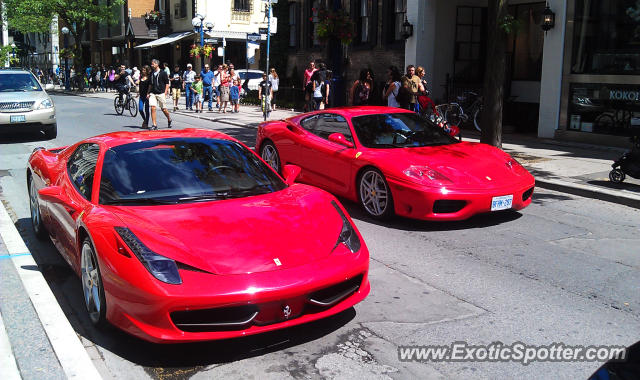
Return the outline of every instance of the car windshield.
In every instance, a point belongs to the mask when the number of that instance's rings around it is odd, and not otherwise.
[[[241,79],[243,79],[243,80],[248,77],[248,79],[261,79],[262,77],[262,73],[258,72],[248,72],[248,73],[245,71],[236,71]]]
[[[34,76],[28,73],[5,73],[0,75],[0,92],[20,92],[41,91],[41,87],[37,80],[36,80]]]
[[[383,114],[373,114],[353,117],[352,122],[355,132],[359,140],[365,147],[372,148],[393,148],[416,147],[454,144],[459,142],[448,134],[440,127],[414,113],[395,113],[389,114],[385,113]]]
[[[244,197],[274,192],[286,188],[286,184],[254,154],[238,143],[229,140],[200,138],[173,138],[132,143],[111,148],[105,154],[101,178],[99,202],[103,204],[160,204],[205,201]]]

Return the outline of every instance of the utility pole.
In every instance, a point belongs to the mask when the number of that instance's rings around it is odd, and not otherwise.
[[[8,31],[8,26],[5,5],[3,1],[0,1],[1,15],[0,15],[2,23],[2,46],[8,46],[9,44]],[[10,62],[8,58],[5,62],[1,63],[4,67],[10,67]]]

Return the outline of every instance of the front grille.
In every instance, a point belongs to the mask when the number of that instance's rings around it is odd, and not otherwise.
[[[316,291],[310,294],[302,295],[288,299],[245,305],[196,310],[184,310],[171,312],[169,316],[178,329],[188,332],[204,332],[244,330],[254,326],[263,326],[294,319],[306,314],[312,314],[326,310],[346,299],[358,291],[363,279],[363,274],[355,277]]]
[[[435,200],[433,207],[433,213],[454,213],[459,211],[464,208],[467,202],[463,200]]]
[[[31,110],[35,102],[33,101],[23,101],[21,102],[0,102],[0,112],[22,112]]]
[[[522,195],[522,201],[525,201],[530,198],[534,190],[534,187],[531,188],[525,191]]]

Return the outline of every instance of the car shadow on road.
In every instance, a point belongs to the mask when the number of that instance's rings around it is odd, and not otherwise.
[[[62,257],[49,239],[40,240],[36,238],[29,218],[22,218],[16,223],[16,227],[26,243],[39,268],[26,268],[24,269],[39,270],[43,275],[62,310],[77,334],[98,346],[128,361],[143,366],[152,371],[162,367],[162,378],[174,378],[168,375],[174,370],[183,374],[186,367],[201,367],[229,362],[259,356],[316,340],[341,328],[355,318],[356,313],[353,307],[333,316],[317,321],[276,331],[234,339],[194,343],[168,344],[154,344],[142,340],[113,327],[102,330],[95,328],[90,321],[85,307],[80,279]]]
[[[400,230],[409,231],[421,231],[425,232],[432,231],[442,231],[484,228],[498,225],[519,219],[522,215],[519,211],[507,210],[475,215],[469,219],[462,221],[427,221],[395,216],[388,220],[382,221],[372,218],[364,211],[360,205],[349,200],[340,198],[340,200],[345,207],[352,218],[377,225]]]
[[[45,136],[43,132],[39,131],[34,131],[32,132],[25,132],[21,133],[0,135],[0,144],[12,144],[32,142],[39,141],[45,141],[52,140]]]
[[[596,180],[591,180],[586,182],[589,184],[594,185],[610,189],[620,190],[624,190],[636,193],[640,193],[640,185],[632,183],[615,183],[610,181]]]

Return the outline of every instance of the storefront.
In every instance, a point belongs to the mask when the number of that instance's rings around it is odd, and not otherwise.
[[[628,145],[626,138],[640,127],[640,3],[635,0],[570,0],[567,5],[566,14],[567,18],[565,39],[562,89],[559,126],[556,136],[573,140]]]

